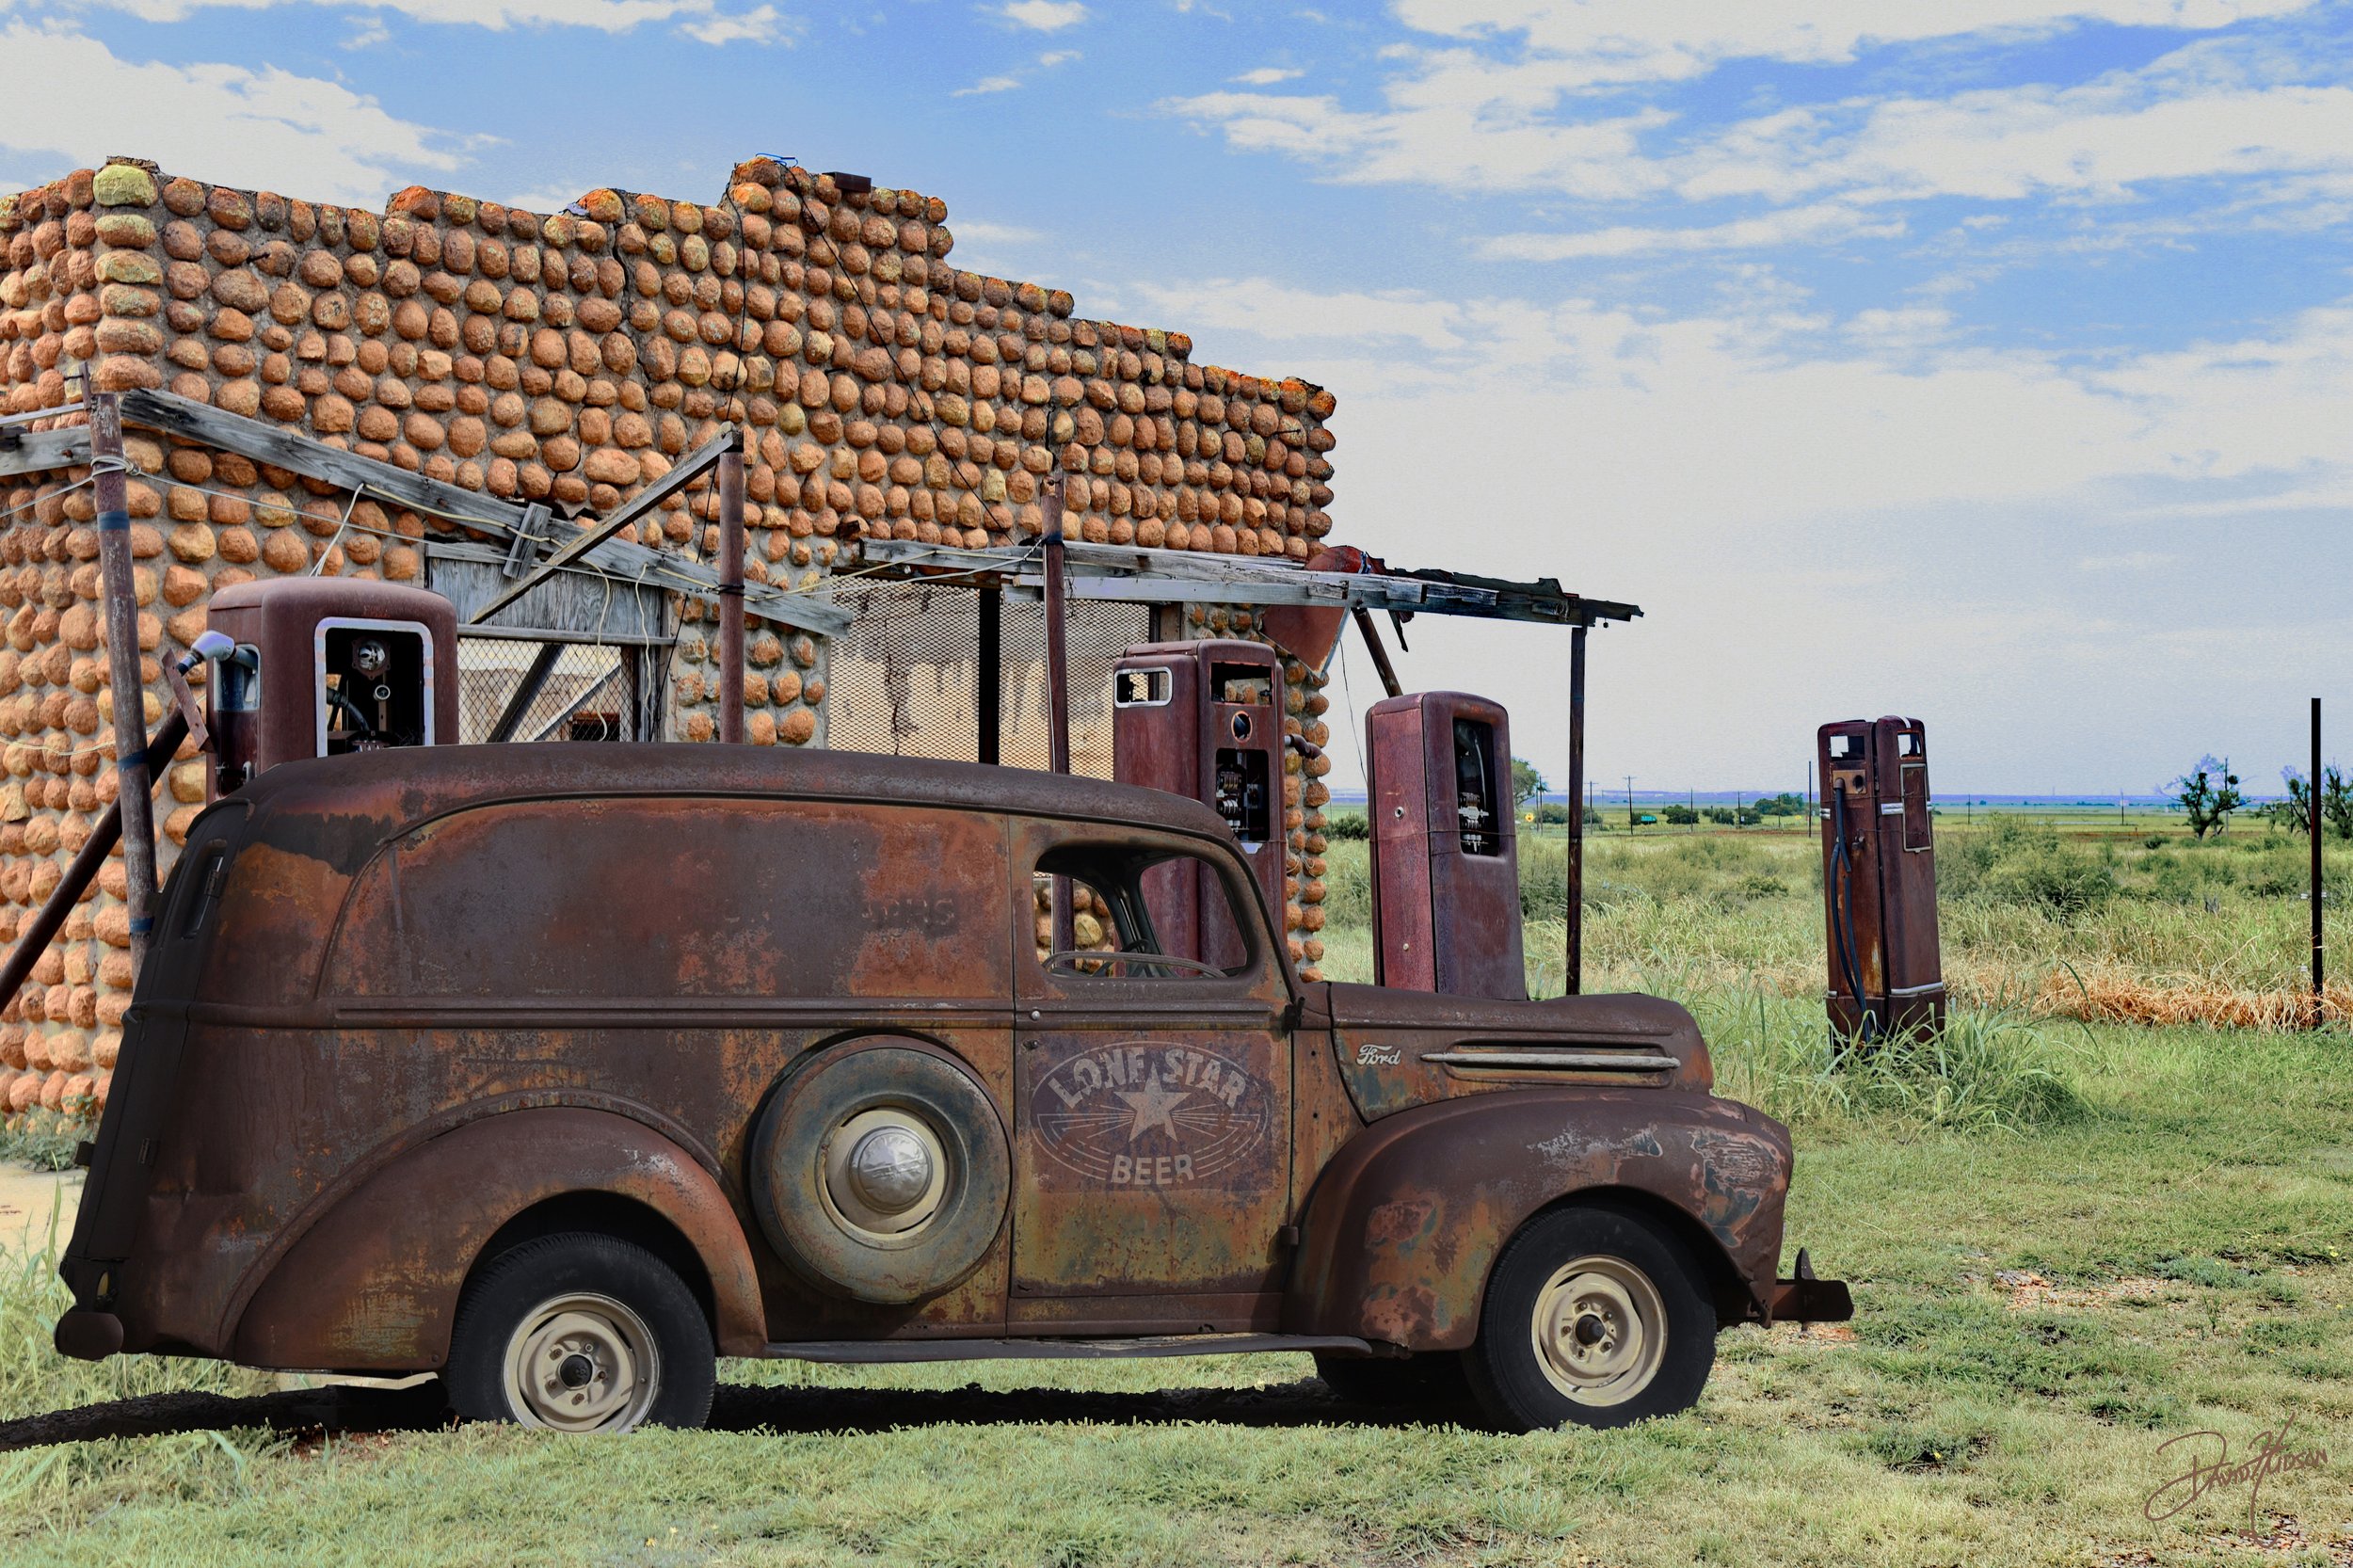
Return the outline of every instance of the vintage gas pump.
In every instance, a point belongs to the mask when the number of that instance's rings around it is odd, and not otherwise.
[[[1502,706],[1457,692],[1409,694],[1377,703],[1367,714],[1367,760],[1376,983],[1385,986],[1521,1000],[1527,996],[1512,792],[1508,716]]]
[[[1113,670],[1114,778],[1196,798],[1211,806],[1240,840],[1278,925],[1285,905],[1283,810],[1284,680],[1277,649],[1234,639],[1131,646],[1118,658]],[[1144,888],[1160,945],[1169,953],[1227,968],[1245,957],[1223,895],[1201,885],[1197,863],[1174,861],[1146,872]]]
[[[1824,889],[1829,954],[1828,1014],[1836,1039],[1870,1041],[1942,1029],[1945,1004],[1939,943],[1925,728],[1918,720],[1888,716],[1823,725],[1817,736],[1823,792]]]
[[[434,592],[369,581],[289,578],[236,584],[217,591],[210,604],[209,628],[227,636],[234,648],[213,664],[208,708],[216,762],[208,776],[208,799],[234,791],[262,770],[293,760],[391,747],[455,744],[457,725],[456,633],[454,606]]]

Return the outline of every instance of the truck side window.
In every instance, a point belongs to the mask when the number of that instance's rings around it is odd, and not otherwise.
[[[1161,935],[1179,895],[1189,900],[1194,888],[1217,889],[1212,896],[1224,903],[1229,898],[1217,868],[1204,857],[1152,846],[1075,845],[1057,848],[1041,856],[1035,872],[1037,954],[1042,967],[1058,976],[1129,980],[1209,980],[1244,976],[1257,968],[1256,956],[1247,953],[1228,968],[1186,955]],[[1058,882],[1068,898],[1068,926],[1065,945],[1057,946],[1054,900]],[[1156,923],[1156,907],[1164,918]]]

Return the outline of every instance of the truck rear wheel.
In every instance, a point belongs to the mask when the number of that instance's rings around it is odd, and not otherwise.
[[[645,1424],[699,1428],[708,1417],[715,1385],[715,1354],[711,1330],[692,1291],[668,1266],[639,1245],[600,1233],[571,1232],[529,1240],[492,1259],[469,1285],[458,1310],[445,1379],[454,1408],[467,1420],[504,1421],[569,1432],[619,1432]]]
[[[1680,1242],[1631,1215],[1603,1208],[1568,1208],[1539,1216],[1507,1244],[1490,1278],[1477,1343],[1465,1354],[1465,1370],[1482,1411],[1507,1431],[1527,1432],[1572,1424],[1604,1429],[1680,1412],[1695,1405],[1714,1363],[1715,1319],[1695,1264]]]

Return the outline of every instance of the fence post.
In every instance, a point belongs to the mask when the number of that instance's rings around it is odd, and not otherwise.
[[[744,579],[745,558],[744,521],[745,473],[744,457],[744,429],[738,426],[733,443],[717,460],[720,520],[718,607],[719,613],[720,709],[718,732],[721,743],[742,744],[744,737]]]

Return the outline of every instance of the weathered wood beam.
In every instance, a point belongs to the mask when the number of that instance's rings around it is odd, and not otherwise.
[[[1630,619],[1642,614],[1637,605],[1585,599],[1564,591],[1555,582],[1513,583],[1439,572],[1330,573],[1233,557],[1133,547],[1071,543],[1065,546],[1068,590],[1074,597],[1140,602],[1213,601],[1239,604],[1300,604],[1515,620],[1566,626]],[[1020,547],[968,548],[921,545],[908,541],[868,539],[860,546],[871,563],[996,576],[1021,590],[1034,590],[1043,581],[1035,549]]]
[[[365,492],[507,538],[524,526],[525,507],[442,482],[167,392],[139,390],[123,394],[124,418],[130,423],[217,447],[349,490]],[[610,537],[571,558],[579,567],[652,588],[715,598],[719,585],[716,572],[707,566],[629,540]],[[747,584],[744,610],[772,621],[825,635],[838,635],[851,624],[852,612],[816,597],[789,593],[766,584]]]
[[[87,425],[42,431],[0,429],[0,478],[87,464],[89,459],[89,438]]]
[[[472,620],[481,622],[552,573],[577,561],[647,516],[716,463],[727,453],[737,449],[741,437],[735,425],[725,425],[721,435],[688,456],[610,515],[572,537],[547,559],[528,568],[513,583],[475,611]]]

